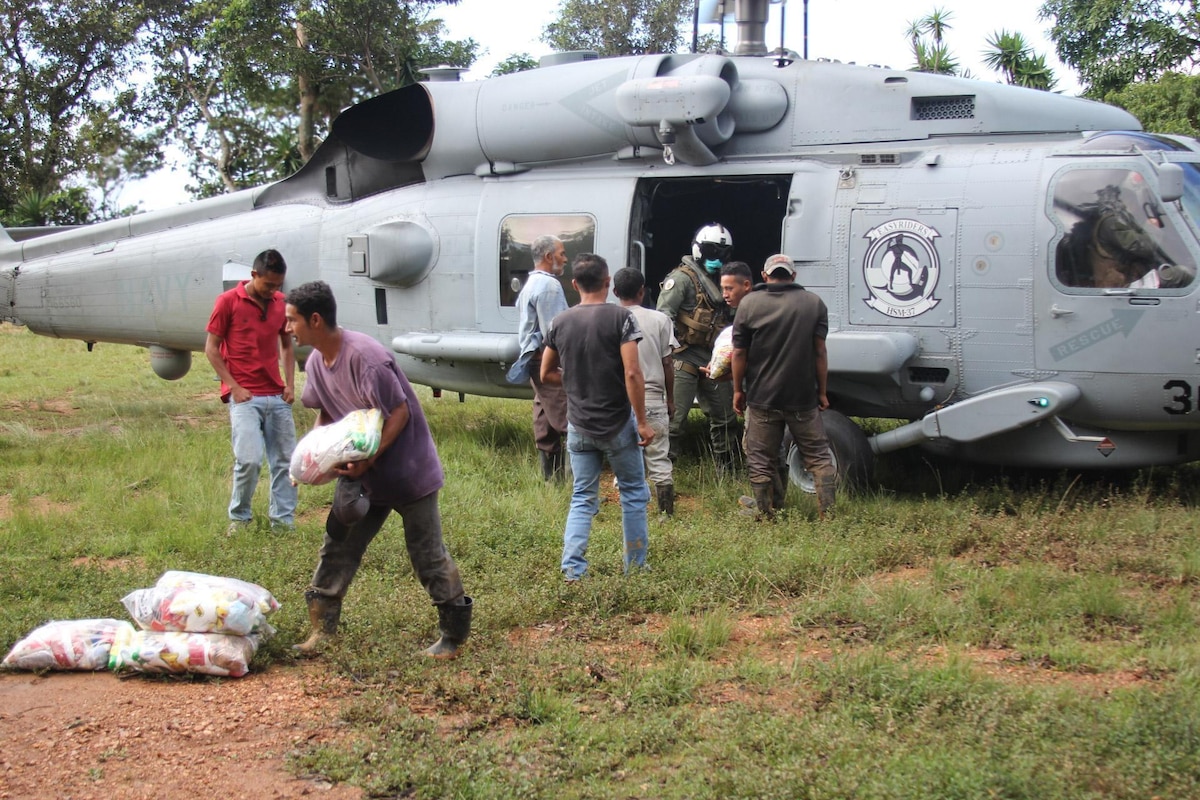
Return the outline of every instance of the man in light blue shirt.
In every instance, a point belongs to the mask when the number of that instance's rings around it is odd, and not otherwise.
[[[552,318],[568,308],[565,294],[559,278],[563,274],[567,259],[562,241],[554,235],[543,235],[532,241],[531,252],[535,267],[528,277],[516,301],[519,317],[519,335],[520,357],[508,374],[510,382],[523,382],[525,372],[534,391],[532,415],[535,443],[540,455],[543,478],[561,481],[564,476],[563,442],[567,427],[567,401],[563,386],[544,384],[541,379],[541,363],[545,340]]]

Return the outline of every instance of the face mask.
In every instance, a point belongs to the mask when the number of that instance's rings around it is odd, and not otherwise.
[[[714,274],[719,273],[723,263],[719,260],[704,260],[704,266],[707,271]]]

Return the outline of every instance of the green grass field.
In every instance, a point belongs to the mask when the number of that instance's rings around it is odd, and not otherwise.
[[[435,615],[408,564],[397,516],[375,541],[345,604],[344,634],[325,660],[363,689],[343,713],[354,735],[296,757],[295,769],[359,785],[371,796],[437,798],[1179,798],[1200,796],[1200,534],[1196,466],[1106,476],[978,472],[906,452],[879,467],[880,488],[838,501],[835,519],[819,526],[811,500],[793,489],[786,517],[771,525],[737,515],[738,482],[719,483],[699,457],[682,462],[676,480],[681,496],[674,521],[651,519],[650,573],[621,577],[619,506],[605,503],[592,534],[592,573],[579,586],[565,587],[557,568],[569,489],[543,485],[535,459],[526,402],[432,396],[420,390],[448,476],[441,502],[447,541],[476,603],[475,633],[460,660],[439,664],[416,655],[435,638]],[[227,416],[202,355],[184,380],[169,384],[152,375],[144,350],[58,341],[0,326],[0,647],[4,650],[45,620],[125,615],[119,598],[173,568],[236,576],[268,587],[284,605],[273,621],[280,633],[255,656],[254,669],[289,669],[289,646],[308,632],[301,594],[314,566],[332,487],[301,487],[298,531],[273,534],[265,524],[265,480],[257,497],[258,530],[225,537],[230,466]],[[298,431],[308,430],[313,414],[297,408]]]

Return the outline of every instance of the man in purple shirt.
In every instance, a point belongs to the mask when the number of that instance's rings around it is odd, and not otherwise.
[[[473,603],[464,591],[458,568],[444,546],[437,494],[444,482],[442,467],[423,412],[411,385],[388,350],[367,335],[339,328],[336,321],[336,303],[329,286],[320,280],[298,286],[287,295],[287,328],[298,344],[315,348],[306,362],[306,384],[301,397],[304,406],[319,410],[317,425],[335,423],[352,411],[379,408],[385,419],[378,453],[369,459],[345,464],[336,469],[339,477],[319,559],[310,588],[304,593],[314,631],[307,641],[295,647],[302,653],[313,653],[337,631],[343,599],[369,545],[392,510],[402,516],[406,544],[413,570],[437,607],[441,638],[423,653],[436,658],[453,658],[469,635]]]

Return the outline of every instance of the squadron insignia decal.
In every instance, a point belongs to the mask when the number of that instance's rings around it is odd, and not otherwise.
[[[933,295],[940,276],[940,264],[933,240],[941,235],[938,231],[917,221],[909,219],[895,219],[873,228],[863,236],[871,242],[863,262],[863,275],[871,296],[863,299],[868,306],[890,317],[903,319],[917,317],[938,305],[940,300]]]

